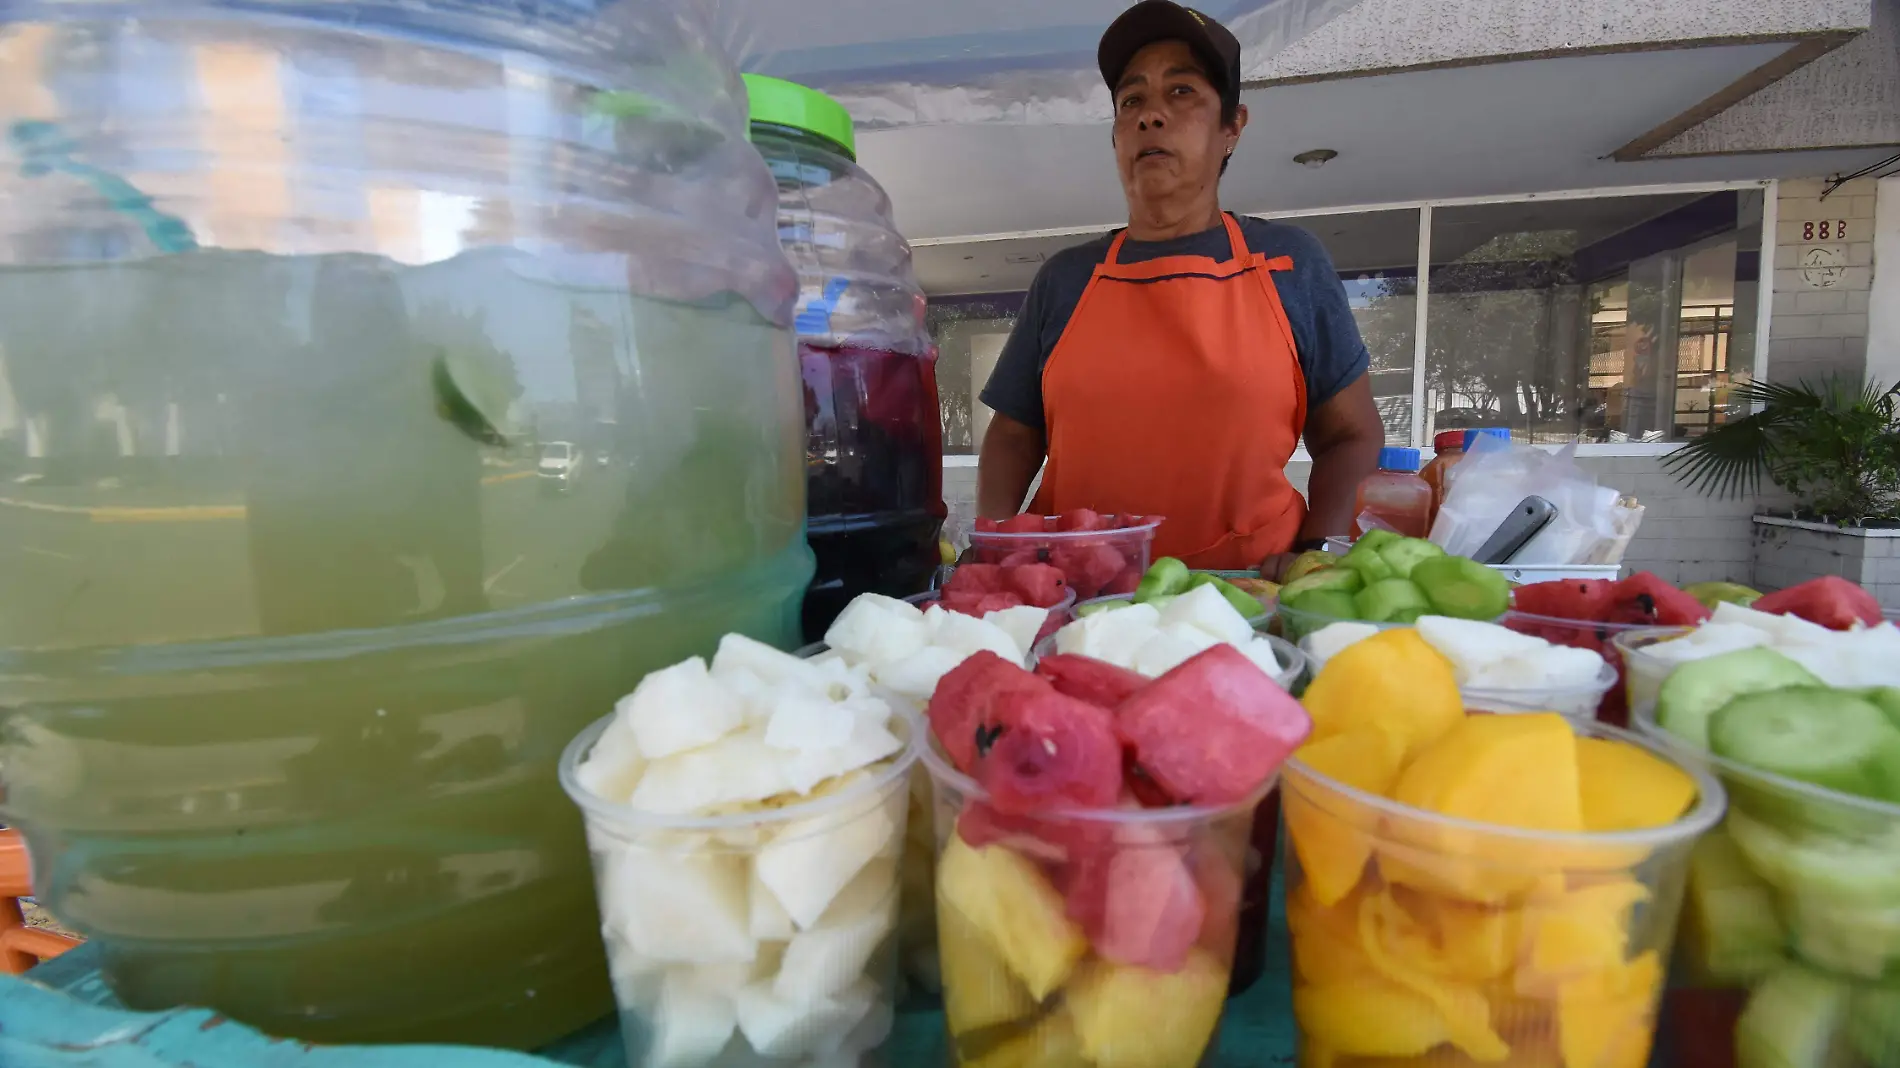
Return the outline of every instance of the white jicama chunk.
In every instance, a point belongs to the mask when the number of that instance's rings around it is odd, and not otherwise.
[[[889,1037],[894,1027],[894,1009],[888,1000],[875,997],[875,991],[870,991],[873,1002],[863,1019],[845,1036],[843,1044],[836,1049],[821,1049],[812,1060],[807,1062],[806,1068],[861,1068],[865,1054],[880,1047]]]
[[[1605,662],[1602,656],[1591,650],[1551,644],[1545,649],[1518,657],[1538,665],[1547,687],[1569,689],[1591,686],[1601,678]]]
[[[833,812],[790,823],[756,856],[756,871],[759,880],[770,889],[801,931],[815,925],[836,897],[872,859],[898,844],[900,831],[882,797],[853,812]]]
[[[1760,612],[1750,608],[1726,602],[1717,605],[1711,617],[1715,624],[1741,624],[1768,635],[1778,645],[1814,645],[1826,643],[1834,632],[1819,625],[1792,615],[1779,615]]]
[[[1140,647],[1129,666],[1138,673],[1153,678],[1162,675],[1209,648],[1225,643],[1197,627],[1185,624],[1170,624],[1163,627]]]
[[[790,788],[801,794],[807,794],[826,781],[875,763],[901,751],[903,744],[884,724],[889,723],[889,706],[877,700],[881,714],[873,715],[866,711],[850,711],[853,706],[839,706],[849,710],[855,722],[845,744],[833,748],[784,754],[779,770]]]
[[[755,959],[758,950],[751,934],[746,868],[742,855],[711,852],[693,853],[631,848],[614,852],[606,870],[600,894],[605,925],[635,957],[657,962],[695,964],[746,963]],[[629,971],[638,965],[633,961],[627,962]]]
[[[645,1011],[659,1000],[668,969],[667,964],[634,952],[612,926],[603,924],[611,982],[618,1005]]]
[[[728,633],[722,637],[710,668],[712,678],[722,680],[733,672],[746,672],[775,687],[799,689],[812,692],[822,692],[828,682],[824,671],[812,661],[785,652],[765,643],[738,633]]]
[[[913,654],[927,643],[928,634],[922,613],[915,606],[899,600],[874,594],[862,594],[855,598],[832,624],[824,637],[827,644],[861,660],[875,665],[898,660]]]
[[[835,701],[846,701],[867,697],[870,693],[871,674],[868,668],[861,666],[852,666],[843,656],[836,656],[829,659],[814,659],[813,663],[818,666],[826,684],[824,694]]]
[[[1288,666],[1282,662],[1272,644],[1262,637],[1255,638],[1238,647],[1241,652],[1278,684],[1281,676]]]
[[[665,815],[685,815],[761,801],[793,789],[783,764],[786,754],[765,744],[764,728],[755,726],[727,737],[710,746],[651,762],[628,803],[643,812]]]
[[[775,749],[803,752],[836,748],[845,744],[851,736],[856,721],[849,708],[839,703],[798,694],[789,694],[775,701],[766,726],[764,738],[766,744]]]
[[[1656,658],[1668,663],[1675,664],[1765,645],[1772,639],[1769,633],[1745,624],[1715,622],[1706,624],[1682,637],[1654,643],[1644,647],[1640,655]]]
[[[737,729],[744,721],[744,708],[739,698],[711,678],[705,660],[696,657],[645,676],[634,692],[617,703],[616,714],[627,719],[643,756],[649,760],[657,760],[706,745]]]
[[[1199,629],[1220,643],[1239,644],[1252,637],[1253,629],[1246,619],[1212,584],[1195,587],[1166,605],[1159,615],[1163,626],[1186,625]]]
[[[575,769],[575,777],[581,786],[598,797],[617,803],[625,803],[630,798],[646,768],[636,736],[626,716],[617,712],[582,762]]]
[[[790,940],[796,933],[796,927],[776,896],[755,875],[752,879],[749,897],[750,903],[750,932],[753,938],[761,942],[776,942]]]
[[[1345,649],[1379,633],[1380,628],[1373,624],[1356,622],[1336,622],[1328,625],[1306,636],[1300,643],[1302,650],[1318,665],[1322,665],[1336,656]]]
[[[877,673],[877,682],[890,691],[908,698],[927,699],[934,691],[940,679],[960,664],[965,657],[949,649],[933,645],[926,647],[909,657],[882,666]]]
[[[861,979],[871,957],[896,927],[898,902],[895,862],[874,860],[844,889],[816,925],[792,938],[786,949],[774,986],[775,995],[782,1000],[795,1003],[807,999],[835,994]]]
[[[1437,616],[1423,616],[1416,623],[1417,635],[1449,661],[1459,684],[1469,684],[1472,679],[1485,674],[1488,666],[1515,656],[1538,652],[1550,645],[1536,636],[1522,634],[1492,623]]]
[[[1465,674],[1460,680],[1461,689],[1493,691],[1544,691],[1566,688],[1564,684],[1556,682],[1547,676],[1543,660],[1535,656],[1513,656],[1485,663],[1476,671]]]
[[[704,989],[683,976],[668,976],[650,1021],[653,1038],[644,1064],[646,1068],[702,1068],[713,1061],[728,1044],[737,1026],[737,1011],[733,997]]]
[[[1025,605],[1012,608],[985,613],[984,620],[1001,629],[1010,636],[1019,650],[1017,660],[1021,660],[1029,655],[1048,618],[1048,609]]]
[[[1138,604],[1123,608],[1095,613],[1063,627],[1057,634],[1058,652],[1088,656],[1122,666],[1132,664],[1136,651],[1160,628],[1160,614],[1152,605]]]
[[[946,611],[933,605],[928,615],[932,624],[929,642],[933,647],[942,648],[966,657],[981,651],[989,651],[1008,661],[1020,661],[1022,655],[1012,637],[1001,628],[980,618]]]
[[[823,997],[792,1003],[778,999],[769,983],[759,982],[742,990],[736,1000],[738,1027],[756,1053],[773,1058],[803,1057],[827,1049],[841,1049],[876,1001],[877,987],[869,983],[858,984],[832,997]]]

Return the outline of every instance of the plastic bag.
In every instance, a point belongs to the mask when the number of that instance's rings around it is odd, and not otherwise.
[[[1444,501],[1432,528],[1431,539],[1453,555],[1475,556],[1517,505],[1532,495],[1544,498],[1556,509],[1552,521],[1507,562],[1520,566],[1618,563],[1642,511],[1637,507],[1632,518],[1617,489],[1599,486],[1594,476],[1576,464],[1574,443],[1554,452],[1482,437],[1452,471]]]

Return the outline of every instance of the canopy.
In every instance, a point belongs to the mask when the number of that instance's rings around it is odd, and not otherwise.
[[[843,102],[862,129],[945,123],[1100,124],[1110,115],[1109,96],[1096,68],[1095,51],[1100,34],[1131,0],[703,0],[716,33],[743,70],[773,75],[822,89]],[[1227,25],[1241,42],[1243,80],[1255,78],[1275,52],[1354,5],[1359,0],[1215,0],[1204,10]]]

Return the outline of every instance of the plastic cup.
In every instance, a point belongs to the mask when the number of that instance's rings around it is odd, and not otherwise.
[[[1624,690],[1626,706],[1631,709],[1654,706],[1662,683],[1670,672],[1682,662],[1654,653],[1650,647],[1690,634],[1694,628],[1680,627],[1653,627],[1628,630],[1615,636],[1612,648],[1625,682]]]
[[[1499,621],[1512,630],[1542,638],[1555,644],[1597,651],[1622,676],[1623,669],[1622,658],[1615,641],[1618,636],[1654,628],[1641,624],[1598,623],[1512,611]],[[1628,726],[1628,706],[1622,686],[1613,686],[1603,693],[1596,715],[1599,719],[1617,726]]]
[[[1216,807],[1052,811],[1038,815],[1002,816],[977,782],[955,770],[932,740],[923,753],[934,785],[938,866],[938,921],[952,1065],[1200,1065],[1209,1063],[1234,964],[1247,850],[1256,811],[1271,782],[1240,803]]]
[[[1568,687],[1507,688],[1461,687],[1460,693],[1468,710],[1501,714],[1555,711],[1570,719],[1595,719],[1603,696],[1617,685],[1618,673],[1615,668],[1605,663],[1595,678],[1587,684]],[[1316,675],[1323,669],[1326,661],[1303,649],[1309,671]]]
[[[1674,982],[1665,1006],[1665,1037],[1675,1064],[1728,1068],[1741,1064],[1794,1063],[1775,1051],[1800,1048],[1806,1063],[1843,1068],[1881,1068],[1900,1063],[1900,805],[1854,796],[1745,767],[1680,742],[1657,725],[1653,703],[1634,705],[1635,727],[1693,764],[1708,768],[1726,788],[1731,805],[1719,828],[1699,844],[1690,871]]]
[[[1130,593],[1151,563],[1154,535],[1165,519],[1157,516],[1109,516],[1103,518],[1128,524],[1117,529],[1086,531],[1059,531],[1059,517],[1044,517],[1044,530],[1017,533],[973,531],[969,534],[970,546],[964,562],[1003,565],[1034,563],[1048,563],[1062,571],[1066,582],[1084,599],[1123,587]]]
[[[828,790],[779,808],[707,817],[661,816],[604,800],[580,785],[574,773],[613,717],[597,721],[568,745],[560,764],[560,783],[582,811],[594,869],[603,930],[628,1067],[721,1068],[761,1065],[853,1065],[871,1062],[890,1034],[895,1008],[901,853],[905,842],[908,788],[922,731],[915,717],[898,708],[892,722],[910,736],[903,752],[839,780]]]
[[[1684,768],[1696,781],[1699,797],[1682,819],[1656,829],[1604,834],[1530,831],[1447,817],[1352,788],[1291,760],[1282,772],[1287,916],[1294,957],[1293,1000],[1303,1063],[1383,1066],[1483,1063],[1605,1068],[1646,1063],[1692,846],[1722,816],[1724,792],[1709,774],[1637,735],[1590,721],[1572,722],[1578,735],[1631,743]]]
[[[1266,639],[1282,666],[1280,671],[1269,675],[1283,689],[1292,692],[1305,673],[1309,662],[1306,654],[1291,643],[1267,631],[1272,622],[1271,617],[1263,617],[1254,623],[1255,636]],[[1031,669],[1041,658],[1058,654],[1056,635],[1052,633],[1039,640],[1032,651],[1029,663]]]
[[[1085,609],[1095,605],[1118,604],[1124,605],[1131,603],[1132,595],[1110,595],[1097,597],[1082,601],[1074,605],[1075,614],[1078,618],[1086,614]],[[1249,623],[1260,629],[1272,619],[1273,609],[1263,602],[1258,612],[1246,616]]]

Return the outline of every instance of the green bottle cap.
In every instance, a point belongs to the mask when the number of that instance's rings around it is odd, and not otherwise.
[[[855,162],[855,133],[850,115],[840,103],[819,91],[778,78],[748,73],[742,75],[749,97],[750,121],[803,130],[826,139],[841,148]]]

